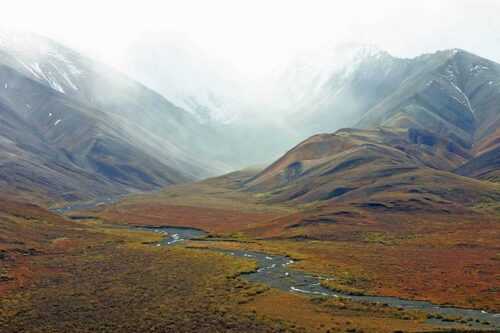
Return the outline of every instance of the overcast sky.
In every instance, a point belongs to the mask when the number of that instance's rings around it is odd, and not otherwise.
[[[199,0],[160,1],[150,0],[131,1],[91,0],[80,1],[48,0],[15,0],[2,4],[2,24],[40,33],[87,52],[117,67],[121,66],[126,58],[126,50],[138,40],[146,38],[153,32],[191,41],[212,56],[219,57],[246,72],[266,71],[283,62],[297,51],[345,42],[354,42],[374,44],[397,56],[412,56],[425,52],[454,47],[463,48],[500,62],[500,0],[430,0],[408,1],[398,0],[300,1],[246,0]]]

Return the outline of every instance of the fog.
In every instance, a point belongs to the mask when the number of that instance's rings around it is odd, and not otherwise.
[[[19,0],[2,4],[2,24],[40,33],[82,50],[119,68],[126,69],[129,65],[126,51],[138,41],[144,41],[161,34],[179,40],[188,40],[209,55],[235,67],[249,77],[258,78],[269,75],[276,67],[287,61],[297,52],[349,41],[353,42],[374,44],[397,56],[410,56],[445,48],[463,48],[500,62],[500,22],[497,18],[500,8],[500,2],[493,0],[481,0],[401,1],[397,0],[363,1],[252,1],[219,0],[209,1],[180,0],[158,1],[151,0],[131,1],[109,1]]]
[[[318,71],[325,63],[338,61],[334,54],[337,46],[351,43],[374,45],[398,57],[410,57],[446,48],[462,48],[500,62],[500,22],[496,17],[500,10],[500,2],[493,0],[400,1],[396,0],[368,1],[353,0],[348,2],[330,1],[239,1],[223,0],[205,1],[183,0],[156,1],[152,0],[132,1],[69,1],[56,0],[38,1],[20,0],[3,5],[2,25],[38,33],[76,49],[120,70],[158,91],[183,108],[190,110],[208,106],[212,117],[224,122],[259,111],[268,115],[283,111],[286,107],[263,107],[262,99],[279,105],[282,101],[272,100],[276,94],[274,89],[289,67],[310,58],[311,62],[321,60],[322,64],[313,64]]]

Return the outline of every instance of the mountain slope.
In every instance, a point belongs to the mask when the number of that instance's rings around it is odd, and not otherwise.
[[[339,62],[336,66],[324,65],[312,72],[300,85],[308,94],[295,107],[295,115],[290,118],[293,125],[302,125],[307,136],[320,132],[330,132],[342,127],[374,128],[378,126],[399,127],[418,127],[436,132],[444,136],[453,135],[465,145],[471,145],[493,130],[489,126],[494,121],[498,121],[497,107],[500,96],[500,65],[488,60],[459,49],[435,52],[410,59],[397,58],[381,50],[371,47],[349,47],[347,61],[330,55],[330,62]],[[322,78],[317,77],[324,71]]]
[[[419,127],[434,131],[440,134],[453,136],[462,141],[464,145],[472,145],[475,141],[483,138],[488,126],[498,115],[498,101],[500,101],[500,90],[498,86],[500,75],[500,65],[485,59],[460,50],[451,50],[416,58],[413,73],[400,87],[389,96],[385,98],[376,106],[366,112],[357,126],[363,127],[384,126],[407,127]]]
[[[49,40],[31,35],[15,34],[0,38],[0,92],[1,142],[1,178],[3,187],[26,192],[38,190],[52,198],[79,199],[138,190],[148,190],[166,185],[195,179],[220,172],[225,166],[209,161],[203,155],[202,143],[210,142],[212,133],[187,112],[174,106],[161,96],[111,69],[90,60]]]
[[[497,182],[500,182],[500,125],[496,131],[487,136],[476,144],[474,150],[474,157],[459,167],[456,171],[458,174],[475,178]]]

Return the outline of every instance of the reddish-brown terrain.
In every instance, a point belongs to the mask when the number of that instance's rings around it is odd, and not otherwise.
[[[385,191],[357,191],[358,195],[339,200],[343,197],[303,204],[292,202],[276,204],[272,194],[249,191],[244,186],[259,178],[255,172],[238,173],[186,186],[174,187],[157,194],[128,199],[97,214],[106,221],[142,225],[177,225],[197,227],[218,235],[234,236],[244,243],[203,243],[199,246],[208,246],[237,248],[241,247],[287,254],[301,259],[296,268],[336,276],[344,274],[349,277],[344,283],[343,288],[354,288],[370,294],[399,296],[405,298],[430,300],[437,303],[500,311],[498,283],[500,277],[498,252],[499,226],[498,203],[490,197],[498,195],[498,185],[464,178],[425,167],[425,171],[415,174],[423,181],[416,185],[387,186]],[[439,176],[443,177],[444,182],[431,182]],[[185,207],[174,206],[184,199]],[[465,183],[469,191],[459,191]],[[352,168],[349,175],[356,175]],[[460,179],[461,183],[450,182]],[[378,178],[382,182],[388,179]]]

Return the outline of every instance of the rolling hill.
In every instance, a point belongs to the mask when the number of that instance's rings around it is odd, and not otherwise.
[[[449,205],[453,203],[464,204],[471,204],[487,197],[496,200],[500,199],[499,185],[479,181],[457,175],[453,171],[468,162],[473,157],[469,152],[453,142],[429,132],[417,129],[386,128],[369,130],[349,129],[340,130],[333,134],[316,135],[298,145],[273,164],[246,182],[244,189],[265,194],[270,202],[284,202],[307,203],[320,201],[345,202],[369,208],[381,208],[396,210],[428,209],[435,210],[437,206]],[[377,198],[388,204],[376,203]]]

